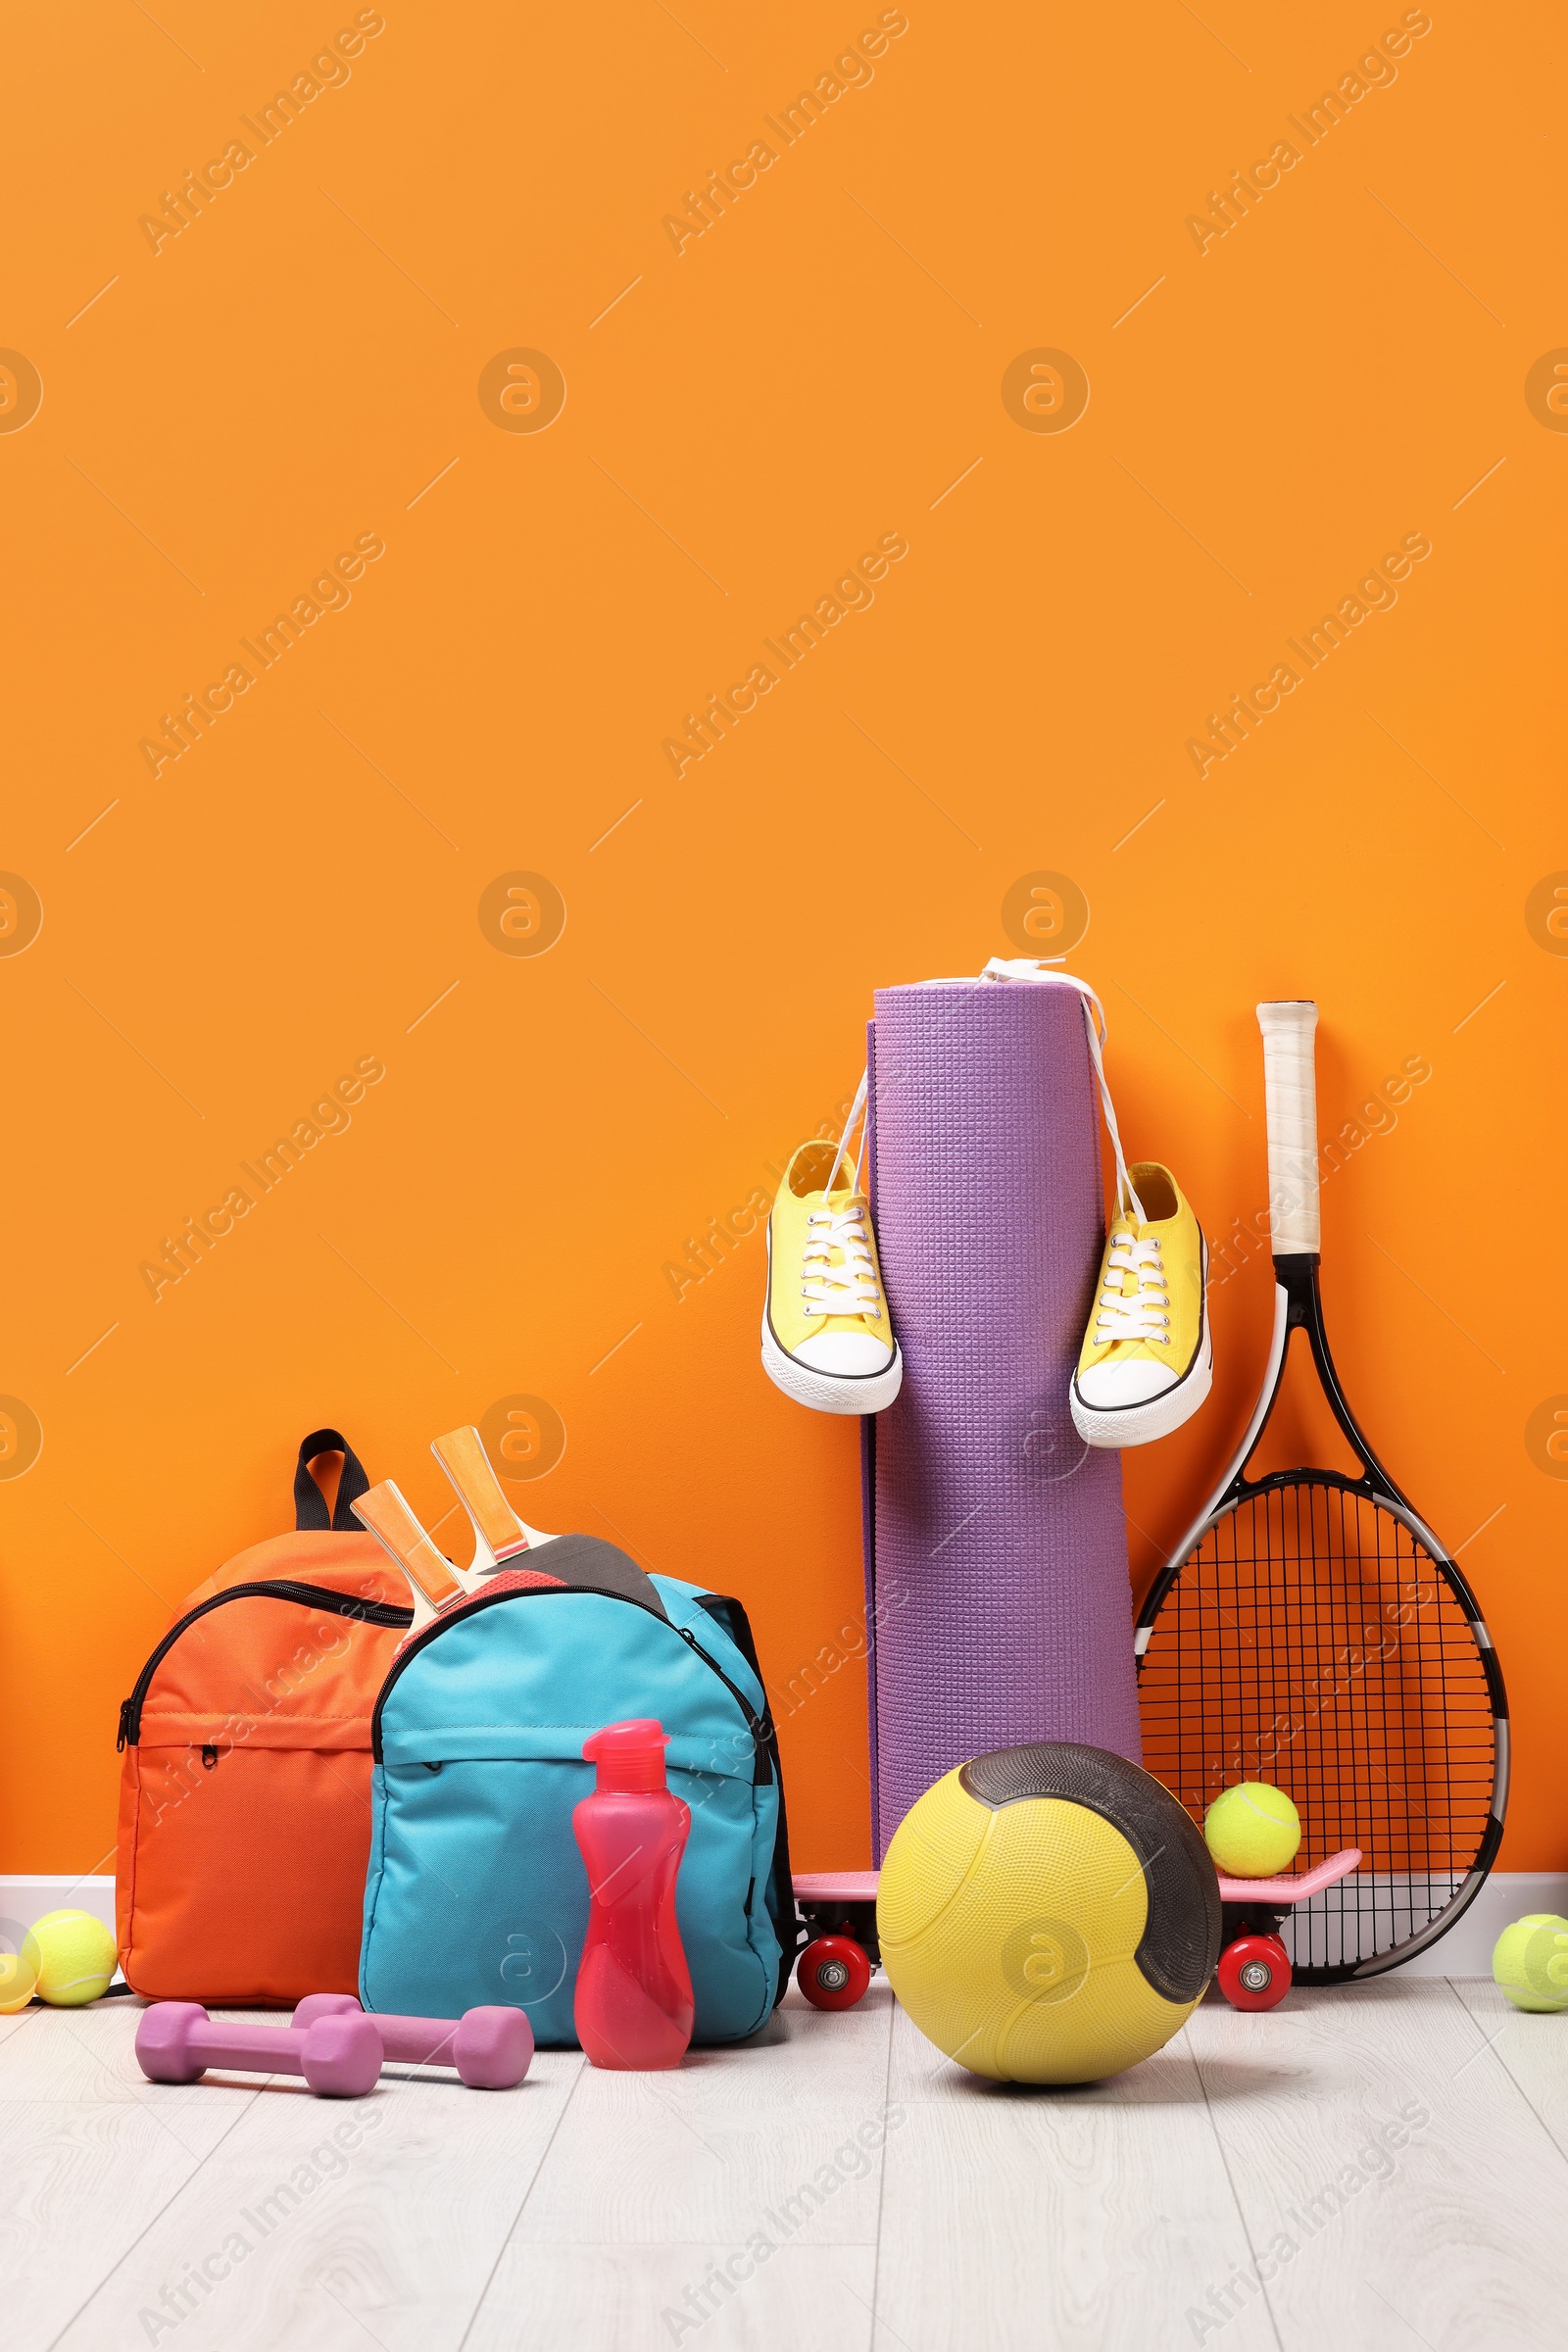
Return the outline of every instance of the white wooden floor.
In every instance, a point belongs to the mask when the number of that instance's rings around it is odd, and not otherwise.
[[[470,2093],[450,2078],[400,2070],[363,2102],[318,2102],[296,2082],[213,2078],[185,2089],[146,2083],[133,2063],[134,2002],[0,2019],[0,2337],[7,2352],[172,2344],[180,2352],[641,2352],[674,2344],[842,2352],[1049,2352],[1055,2346],[1356,2352],[1561,2347],[1568,2328],[1568,2018],[1518,2016],[1486,1982],[1392,1978],[1356,1991],[1294,1992],[1276,2014],[1244,2018],[1211,1997],[1166,2051],[1105,2086],[1046,2092],[986,2085],[944,2061],[896,2008],[880,1977],[858,2012],[820,2017],[792,1993],[764,2036],[739,2050],[697,2052],[674,2077],[597,2074],[574,2053],[543,2053],[515,2092]]]

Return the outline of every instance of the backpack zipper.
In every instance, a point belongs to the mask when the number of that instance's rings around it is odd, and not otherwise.
[[[808,1937],[794,1896],[789,1857],[785,1800],[776,1728],[765,1700],[765,1684],[742,1605],[710,1592],[698,1594],[699,1605],[717,1621],[730,1638],[764,1690],[764,1719],[777,1787],[778,1822],[772,1864],[764,1899],[782,1951],[774,2006],[786,1992],[798,1950]],[[727,1612],[731,1607],[739,1611],[740,1631],[731,1623]],[[861,1427],[869,1433],[875,1424],[866,1420]]]
[[[752,1740],[758,1768],[754,1775],[754,1785],[770,1785],[773,1779],[773,1728],[765,1714],[759,1715],[739,1689],[701,1645],[687,1629],[676,1625],[675,1630],[696,1655],[706,1663],[724,1685],[743,1711]]]
[[[623,1593],[584,1585],[562,1585],[508,1590],[488,1596],[479,1592],[470,1607],[459,1609],[431,1624],[399,1650],[378,1694],[371,1720],[371,1749],[375,1762],[382,1762],[381,1717],[388,1694],[408,1664],[425,1645],[456,1623],[465,1622],[477,1608],[560,1594],[593,1593],[629,1606],[646,1607]],[[752,1739],[756,1763],[754,1785],[771,1785],[775,1777],[773,1761],[774,1737],[771,1723],[754,1709],[747,1697],[687,1630],[677,1625],[661,1610],[662,1619],[715,1675],[740,1707]]]
[[[172,1646],[198,1619],[229,1601],[246,1597],[270,1597],[386,1628],[407,1629],[412,1623],[412,1609],[377,1602],[296,1580],[271,1580],[245,1583],[230,1587],[190,1610],[171,1628],[149,1657],[129,1696],[121,1703],[117,1752],[139,1742],[140,1718],[151,1679]]]

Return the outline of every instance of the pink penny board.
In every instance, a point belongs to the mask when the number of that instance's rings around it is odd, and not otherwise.
[[[1256,1903],[1272,1907],[1290,1907],[1316,1894],[1353,1872],[1362,1860],[1361,1848],[1344,1849],[1303,1874],[1264,1878],[1237,1878],[1219,1874],[1219,1890],[1223,1901],[1234,1903]]]
[[[1361,1849],[1348,1847],[1303,1874],[1257,1879],[1245,1879],[1219,1875],[1221,1900],[1237,1903],[1252,1902],[1277,1907],[1290,1907],[1316,1894],[1355,1871],[1362,1859]],[[797,1900],[803,1903],[872,1902],[876,1897],[879,1874],[875,1871],[845,1871],[795,1875],[792,1884]]]
[[[797,1900],[802,1903],[875,1902],[879,1873],[873,1870],[793,1875],[793,1888]]]

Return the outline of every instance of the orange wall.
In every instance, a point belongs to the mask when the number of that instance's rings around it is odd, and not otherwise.
[[[1402,20],[1399,8],[1000,11],[911,1],[904,29],[792,145],[767,123],[880,17],[874,4],[535,12],[399,8],[270,145],[247,127],[355,9],[32,10],[16,35],[5,143],[9,266],[0,342],[23,358],[0,382],[11,651],[1,886],[0,1004],[7,1066],[0,1389],[37,1417],[42,1454],[0,1489],[0,1869],[102,1868],[111,1839],[116,1705],[173,1603],[224,1556],[284,1524],[293,1444],[331,1419],[432,1518],[446,1506],[429,1436],[530,1395],[561,1416],[564,1456],[516,1497],[534,1520],[612,1535],[650,1565],[743,1593],[777,1689],[859,1612],[856,1430],[794,1408],[758,1368],[759,1239],[677,1298],[667,1268],[854,1086],[874,984],[980,968],[1021,877],[1067,876],[1090,912],[1073,963],[1102,990],[1128,1146],[1174,1161],[1216,1242],[1265,1198],[1257,998],[1316,995],[1325,1125],[1416,1056],[1432,1073],[1326,1188],[1327,1302],[1346,1376],[1391,1464],[1470,1568],[1495,1631],[1519,1727],[1509,1865],[1568,1861],[1556,1718],[1566,1486],[1535,1417],[1568,1403],[1555,1257],[1565,940],[1544,919],[1568,848],[1560,769],[1564,424],[1547,397],[1568,325],[1539,236],[1557,200],[1565,39],[1558,12],[1446,5],[1315,144],[1290,124]],[[1261,1363],[1271,1293],[1260,1256],[1216,1291],[1217,1394],[1195,1426],[1127,1465],[1140,1584],[1224,1455]],[[862,1676],[849,1665],[784,1721],[799,1861],[857,1860],[867,1840]],[[152,1297],[141,1266],[365,1058],[385,1075],[188,1276]],[[663,743],[888,533],[908,551],[714,749],[676,767]],[[1431,550],[1314,671],[1289,647],[1415,534]],[[243,650],[346,550],[385,547],[269,670]],[[255,678],[193,748],[153,767],[140,742],[236,662]],[[548,954],[512,954],[496,910],[515,873],[545,876],[566,912]],[[764,140],[777,157],[701,236],[666,228],[689,189]],[[1209,717],[1287,662],[1302,679],[1225,759],[1192,755]],[[254,157],[177,236],[142,227],[183,175],[242,139]],[[1301,154],[1222,236],[1207,194],[1285,140]],[[1064,431],[1042,349],[1089,404]]]

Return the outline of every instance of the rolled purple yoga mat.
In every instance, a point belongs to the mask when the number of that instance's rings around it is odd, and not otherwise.
[[[866,1426],[866,1564],[872,1674],[873,1838],[878,1861],[905,1812],[942,1774],[979,1752],[1039,1740],[1089,1742],[1141,1761],[1120,1455],[1085,1446],[1071,1421],[1067,1393],[1094,1293],[1103,1234],[1099,1104],[1078,993],[1024,981],[943,982],[877,991],[870,1046],[873,1200],[881,1267],[906,1370],[898,1401]]]

